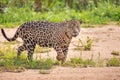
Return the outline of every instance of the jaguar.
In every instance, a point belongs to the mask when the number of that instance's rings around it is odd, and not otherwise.
[[[10,42],[13,41],[14,41],[19,37],[23,40],[23,44],[22,45],[18,47],[17,53],[17,57],[19,57],[23,51],[27,50],[28,55],[27,56],[28,60],[32,60],[33,58],[34,48],[35,50],[36,45],[38,45],[42,47],[50,47],[54,48],[54,49],[57,53],[56,59],[60,61],[65,62],[67,56],[68,50],[69,45],[73,37],[74,37],[78,36],[80,31],[80,27],[82,23],[82,21],[80,20],[67,20],[69,21],[57,22],[41,21],[33,21],[27,22],[23,24],[19,27],[18,28],[15,33],[13,37],[12,38],[8,38],[4,30],[5,29],[1,29],[2,34],[6,40]]]

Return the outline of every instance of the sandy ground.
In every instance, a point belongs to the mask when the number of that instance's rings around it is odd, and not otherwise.
[[[19,73],[4,72],[0,73],[0,80],[120,80],[120,67],[95,67],[81,68],[63,67],[57,66],[51,70],[50,74],[39,74],[39,70],[27,70],[23,72]],[[93,55],[93,59],[96,60],[98,59],[98,53],[100,53],[100,58],[104,60],[106,60],[114,56],[110,54],[113,50],[116,51],[120,51],[120,26],[114,25],[105,25],[101,27],[91,28],[82,28],[79,36],[73,39],[70,45],[69,50],[68,56],[67,59],[68,60],[73,57],[79,57],[81,52],[79,51],[74,50],[75,46],[73,46],[78,44],[78,39],[81,39],[82,41],[86,41],[87,36],[88,36],[95,41],[93,41],[92,50],[90,51],[82,51],[82,58],[84,59],[91,58],[91,55]],[[40,55],[44,58],[48,57],[48,53],[50,57],[54,58],[56,57],[56,53],[53,49],[51,52],[42,54]],[[14,34],[16,30],[16,28],[14,29],[5,29],[6,32],[8,36],[12,37]],[[2,44],[1,42],[4,42],[5,40],[0,33],[0,45]],[[119,58],[120,58],[120,56],[116,56]],[[21,41],[20,39],[17,40]],[[34,56],[36,56],[35,54]]]
[[[79,68],[63,67],[56,67],[56,68],[52,70],[50,74],[39,74],[39,71],[37,70],[28,70],[24,72],[18,73],[12,73],[8,72],[0,73],[0,80],[120,80],[120,68],[110,67],[112,68],[103,67],[105,68]]]

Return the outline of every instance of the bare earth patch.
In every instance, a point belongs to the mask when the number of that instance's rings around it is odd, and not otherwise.
[[[34,70],[36,69],[31,70],[27,70],[23,72],[19,73],[3,72],[0,73],[0,80],[120,80],[120,67],[95,67],[81,68],[63,67],[55,66],[50,72],[50,74],[39,74],[39,70]],[[78,57],[81,55],[81,51],[74,50],[75,47],[74,44],[78,45],[78,41],[79,37],[82,41],[86,41],[87,37],[88,36],[95,41],[93,41],[92,50],[90,51],[82,51],[82,58],[84,59],[91,58],[91,55],[93,55],[93,59],[96,60],[98,59],[98,53],[100,53],[100,57],[102,60],[106,60],[111,58],[114,56],[110,53],[113,51],[120,51],[120,26],[114,25],[106,25],[102,27],[90,28],[82,28],[79,36],[78,37],[73,39],[70,45],[69,50],[68,56],[67,59],[68,60],[73,57]],[[51,52],[47,53],[45,53],[41,54],[42,58],[45,58],[49,56],[55,59],[56,55],[56,53],[53,49]],[[14,34],[16,30],[16,28],[14,29],[5,29],[6,32],[9,37],[12,37]],[[2,42],[6,41],[5,40],[0,33],[0,47],[2,47]],[[120,60],[120,55],[118,56],[117,56]],[[21,41],[21,39],[18,39],[18,41]],[[36,57],[36,54],[33,56]]]

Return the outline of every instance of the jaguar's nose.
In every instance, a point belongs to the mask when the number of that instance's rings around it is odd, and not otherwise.
[[[74,32],[72,36],[75,37],[79,35],[79,33],[78,32]]]

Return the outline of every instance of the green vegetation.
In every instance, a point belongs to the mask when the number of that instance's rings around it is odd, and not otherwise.
[[[10,47],[6,48],[0,48],[0,70],[4,71],[8,71],[19,72],[25,70],[25,68],[30,69],[48,69],[52,68],[53,64],[53,60],[51,58],[43,59],[40,58],[39,60],[28,61],[26,55],[24,54],[21,55],[19,59],[17,58],[16,57],[16,50],[14,50]]]
[[[18,0],[15,3],[14,1],[16,0],[2,0],[4,1],[0,1],[0,4],[7,5],[3,10],[5,11],[2,13],[0,13],[0,27],[15,27],[23,23],[28,21],[39,20],[44,20],[56,22],[59,22],[72,19],[81,19],[86,23],[82,26],[85,27],[89,27],[93,24],[107,24],[111,21],[114,21],[120,24],[120,6],[118,6],[120,2],[118,1],[120,0],[113,0],[115,1],[109,0],[98,0],[100,1],[92,0],[69,0],[72,2],[68,4],[67,4],[64,2],[68,0],[56,0],[51,2],[47,2],[50,0],[44,1],[42,1],[42,9],[39,13],[39,11],[35,11],[34,6],[34,1],[38,1],[36,0],[26,0],[26,2],[21,2]],[[38,0],[40,1],[42,0]],[[63,17],[64,15],[64,19]]]
[[[12,72],[10,71],[16,72],[20,72],[24,70],[26,69],[24,68],[31,69],[48,69],[52,68],[53,64],[53,60],[51,58],[43,59],[41,58],[37,59],[36,57],[36,59],[32,61],[28,61],[27,57],[23,51],[23,54],[19,57],[21,58],[16,58],[17,52],[17,50],[12,46],[9,45],[11,44],[8,44],[2,47],[0,47],[0,71],[8,71]]]
[[[76,46],[75,50],[91,50],[93,41],[90,37],[87,36],[87,38],[86,42],[84,42],[80,39],[79,38],[78,45],[74,45]]]
[[[96,66],[101,67],[103,67],[105,64],[104,60],[101,59],[100,52],[98,54],[98,59],[96,65]]]
[[[4,0],[0,1],[0,28],[9,28],[16,27],[24,23],[25,22],[39,20],[43,20],[55,22],[59,22],[72,19],[76,19],[78,20],[82,19],[84,23],[82,26],[83,27],[95,27],[92,25],[101,24],[108,24],[112,21],[120,25],[120,1],[118,0],[72,0],[42,0],[42,4],[43,5],[39,5],[42,6],[40,10],[36,10],[35,4],[34,4],[36,0]],[[39,73],[40,72],[42,74],[48,74],[50,73],[49,69],[51,69],[54,65],[63,66],[82,67],[101,67],[105,65],[108,66],[120,66],[120,59],[116,57],[114,57],[106,61],[100,59],[100,53],[98,53],[98,60],[94,61],[93,59],[93,55],[92,54],[90,59],[83,59],[81,56],[76,58],[72,58],[68,61],[67,61],[63,64],[62,64],[58,61],[53,60],[52,58],[48,58],[44,59],[39,56],[35,56],[37,57],[32,61],[28,61],[27,57],[25,53],[21,55],[19,59],[17,57],[16,59],[17,51],[15,47],[16,46],[10,46],[11,44],[15,45],[19,43],[20,44],[22,44],[18,41],[16,41],[9,43],[4,41],[2,47],[0,47],[0,71],[20,72],[25,70],[26,69],[40,69]],[[88,36],[86,42],[83,42],[80,38],[78,44],[79,45],[74,45],[77,47],[74,49],[79,50],[91,50],[93,42],[93,40],[89,37]],[[52,50],[49,48],[42,48],[37,46],[35,50],[35,53],[47,53]],[[120,54],[120,52],[116,51],[112,51],[112,53],[111,54],[119,56]],[[67,1],[71,1],[70,3]],[[41,0],[37,0],[40,1],[41,1]],[[26,1],[25,3],[23,2]],[[53,2],[48,2],[51,1]],[[64,19],[63,17],[64,15]]]
[[[81,67],[94,67],[95,66],[95,62],[89,59],[84,60],[81,58],[71,58],[70,62],[71,60],[71,63],[70,64],[74,67],[80,66]]]
[[[120,66],[120,59],[119,59],[115,57],[114,57],[110,59],[109,59],[107,63],[107,66],[116,66],[116,67]]]
[[[24,54],[21,55],[20,58],[16,58],[16,53],[17,49],[16,51],[12,46],[3,46],[5,47],[0,47],[0,71],[18,72],[25,71],[25,69],[40,69],[39,73],[40,72],[42,74],[49,74],[50,72],[50,70],[48,69],[50,69],[54,66],[56,65],[61,66],[65,66],[80,67],[102,67],[103,65],[112,66],[120,66],[120,60],[118,58],[114,57],[110,59],[107,61],[101,60],[100,56],[100,52],[98,55],[98,60],[94,61],[93,59],[93,55],[92,54],[90,59],[84,59],[81,57],[82,55],[82,53],[80,57],[75,58],[71,58],[68,62],[67,60],[64,64],[62,64],[58,61],[56,61],[53,59],[49,57],[45,59],[46,58],[41,58],[41,56],[38,57],[40,58],[35,59],[32,61],[30,61],[28,60],[26,55]]]
[[[81,56],[77,58],[71,58],[70,61],[64,62],[66,63],[62,65],[64,66],[68,66],[77,67],[95,67],[96,66],[96,62],[93,61],[93,56],[92,54],[90,59],[82,59],[82,57]]]

